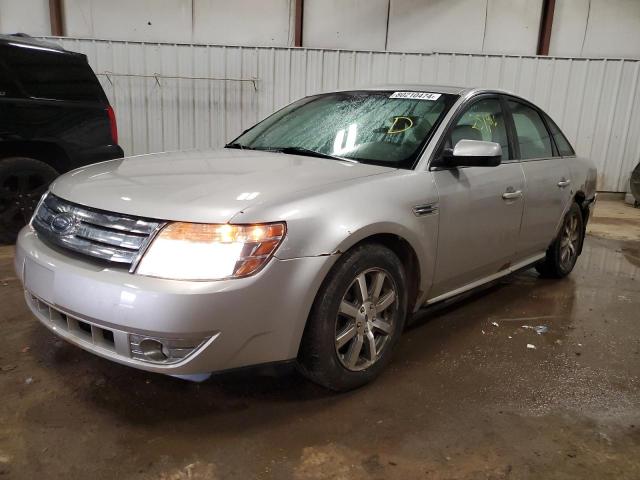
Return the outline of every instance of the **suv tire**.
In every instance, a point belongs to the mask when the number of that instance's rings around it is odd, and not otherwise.
[[[53,167],[41,161],[32,158],[22,157],[8,157],[0,160],[0,243],[13,243],[22,227],[29,222],[31,216],[41,197],[51,183],[59,174]]]

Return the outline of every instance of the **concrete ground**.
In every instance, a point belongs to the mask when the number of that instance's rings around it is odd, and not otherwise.
[[[6,246],[0,253],[0,478],[94,479],[321,479],[487,479],[640,479],[640,212],[618,201],[601,200],[582,255],[572,276],[561,281],[541,280],[532,270],[512,277],[497,286],[448,309],[428,314],[406,332],[391,367],[372,385],[347,394],[332,394],[308,383],[295,374],[238,373],[215,377],[200,385],[142,372],[105,361],[57,339],[29,315],[11,266],[12,250]],[[533,327],[544,326],[549,330],[539,335]]]

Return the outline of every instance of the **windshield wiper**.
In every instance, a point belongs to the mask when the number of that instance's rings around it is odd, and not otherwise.
[[[309,149],[303,147],[289,146],[288,147],[272,148],[268,149],[268,151],[283,153],[288,154],[295,154],[314,157],[331,159],[336,160],[343,161],[347,161],[351,162],[358,163],[358,161],[347,158],[332,155],[319,152]]]
[[[224,148],[231,148],[244,150],[245,149],[251,149],[237,142],[233,142],[235,143],[229,143],[224,145]]]

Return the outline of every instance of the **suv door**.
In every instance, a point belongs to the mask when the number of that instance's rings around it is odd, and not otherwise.
[[[515,255],[523,209],[524,177],[520,164],[514,160],[508,136],[508,128],[501,100],[495,95],[484,95],[476,98],[452,123],[432,163],[431,169],[439,195],[439,221],[437,254],[433,286],[429,296],[432,300],[449,292],[468,287],[510,267]],[[461,167],[453,168],[433,167],[445,148],[452,148],[461,139],[493,141],[502,144],[502,164],[496,167]]]
[[[570,172],[567,164],[558,154],[542,114],[538,109],[523,101],[509,97],[506,102],[513,122],[516,154],[520,160],[526,181],[526,198],[517,254],[519,258],[527,258],[545,252],[555,237],[564,213],[572,195]]]

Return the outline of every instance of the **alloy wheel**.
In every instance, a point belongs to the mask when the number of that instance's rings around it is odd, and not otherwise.
[[[51,179],[45,177],[39,173],[27,171],[13,173],[0,180],[0,221],[7,225],[23,225],[29,221],[38,202],[42,195],[46,190]]]
[[[576,212],[567,217],[562,228],[560,243],[560,262],[563,267],[570,269],[575,261],[578,255],[579,244],[580,240],[579,223]]]
[[[338,358],[345,368],[352,371],[359,371],[368,368],[379,360],[394,331],[397,314],[397,288],[390,274],[381,268],[372,268],[361,273],[353,280],[347,289],[341,301],[336,322],[335,347]]]

